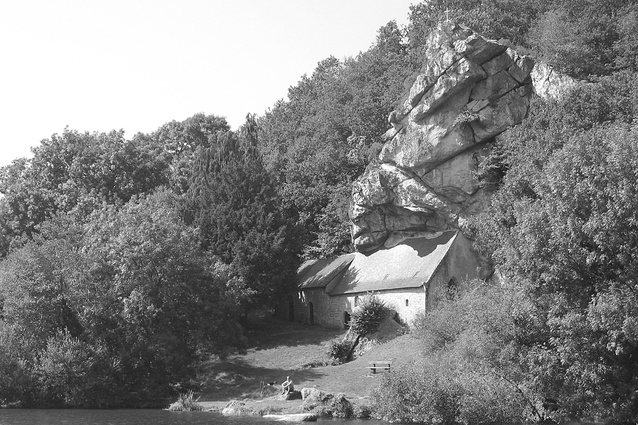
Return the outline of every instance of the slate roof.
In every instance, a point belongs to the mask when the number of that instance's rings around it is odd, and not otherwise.
[[[408,288],[417,288],[422,286],[430,280],[445,257],[456,239],[457,231],[448,231],[433,239],[420,238],[407,240],[393,248],[379,250],[367,256],[361,253],[349,254],[354,256],[343,276],[337,284],[328,289],[329,295],[337,295]]]
[[[311,260],[304,262],[298,271],[298,289],[324,288],[343,273],[350,264],[354,258],[356,254],[347,254],[335,258],[329,259]]]

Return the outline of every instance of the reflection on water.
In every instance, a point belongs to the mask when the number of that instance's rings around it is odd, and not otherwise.
[[[132,409],[128,410],[71,410],[63,409],[59,410],[39,409],[0,409],[0,425],[179,425],[198,425],[202,424],[237,425],[261,424],[269,423],[261,418],[228,418],[216,413],[204,412],[171,412],[160,410]]]
[[[282,422],[271,421],[260,417],[225,417],[218,413],[202,412],[171,412],[160,410],[134,409],[126,410],[84,410],[80,409],[74,410],[62,409],[58,410],[42,409],[0,409],[0,425],[204,425],[262,425],[274,423],[282,424]],[[345,422],[349,425],[378,424],[374,421],[361,421],[357,420],[347,421],[320,420],[319,423],[328,421],[336,425],[340,422]]]

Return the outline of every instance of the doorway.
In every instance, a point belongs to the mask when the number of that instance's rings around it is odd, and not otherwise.
[[[294,309],[294,301],[291,296],[291,299],[290,297],[288,305],[289,313],[289,321],[293,321],[295,320]]]
[[[312,302],[309,302],[309,323],[310,325],[314,325],[314,307]]]

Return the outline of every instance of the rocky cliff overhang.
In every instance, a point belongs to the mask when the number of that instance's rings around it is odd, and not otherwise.
[[[532,75],[535,64],[529,57],[519,55],[505,44],[484,38],[467,28],[448,22],[439,26],[427,39],[424,64],[402,103],[388,118],[392,128],[384,135],[385,144],[379,156],[379,161],[369,165],[363,175],[354,183],[350,213],[355,248],[362,252],[393,246],[407,238],[420,237],[435,237],[445,230],[458,229],[468,234],[467,219],[485,208],[487,197],[476,178],[475,171],[480,158],[488,153],[491,144],[499,134],[526,118],[534,89]],[[547,84],[549,76],[543,73],[536,80]]]

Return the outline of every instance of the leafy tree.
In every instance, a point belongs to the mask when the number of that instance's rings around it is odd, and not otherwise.
[[[21,338],[23,347],[33,350],[41,348],[46,345],[47,339],[59,331],[67,331],[76,336],[81,334],[83,330],[74,301],[74,288],[81,284],[83,262],[74,245],[67,240],[51,240],[38,244],[33,241],[13,253],[0,264],[0,298],[3,302],[3,322],[16,330],[15,336]]]
[[[83,252],[91,260],[85,290],[84,308],[82,313],[95,340],[100,339],[119,364],[119,387],[132,398],[126,402],[136,405],[170,395],[172,387],[188,385],[193,376],[196,361],[202,353],[221,353],[230,346],[239,346],[243,343],[236,322],[236,302],[226,293],[226,281],[223,275],[215,271],[215,260],[201,251],[197,231],[183,224],[178,211],[176,197],[165,191],[132,200],[119,210],[109,205],[94,213],[85,233]]]
[[[18,160],[0,170],[0,190],[4,195],[3,201],[2,220],[9,232],[9,238],[14,239],[23,236],[32,237],[36,232],[37,226],[58,213],[73,213],[85,217],[102,204],[123,204],[136,194],[144,193],[166,182],[163,171],[166,165],[136,141],[125,141],[123,131],[107,133],[82,133],[66,129],[61,135],[55,134],[49,139],[44,139],[38,147],[33,148],[33,158]]]
[[[231,265],[236,282],[240,285],[244,304],[271,304],[293,282],[297,264],[298,247],[295,238],[295,226],[288,223],[269,173],[263,167],[260,154],[255,145],[255,131],[250,131],[250,137],[239,139],[232,133],[217,133],[216,142],[206,149],[200,148],[197,152],[197,160],[194,165],[187,201],[187,214],[200,231],[203,246],[227,264]]]
[[[73,407],[107,407],[112,406],[118,390],[114,377],[112,364],[105,348],[98,344],[93,345],[72,336],[67,332],[59,332],[48,339],[46,347],[37,354],[34,369],[34,375],[37,379],[39,403],[43,405]]]
[[[536,17],[550,6],[551,0],[452,0],[433,0],[419,3],[410,7],[410,15],[409,33],[411,48],[418,50],[423,46],[430,32],[442,21],[449,20],[462,24],[487,37],[498,40],[504,38],[518,46],[527,46],[526,36],[535,23]]]
[[[280,101],[259,120],[260,147],[266,168],[276,176],[280,195],[286,201],[286,209],[296,214],[298,224],[306,230],[304,237],[304,256],[309,257],[325,257],[352,251],[347,212],[352,182],[362,173],[366,166],[378,153],[382,144],[382,136],[388,128],[387,116],[395,107],[404,88],[403,82],[417,67],[404,40],[404,32],[392,21],[379,30],[376,42],[371,48],[355,57],[340,61],[332,56],[320,62],[311,76],[304,76],[298,84],[289,89],[288,101]]]
[[[537,23],[529,32],[529,43],[541,58],[557,69],[577,77],[584,78],[590,75],[606,75],[620,69],[629,69],[636,70],[635,49],[637,40],[633,31],[637,26],[630,18],[638,13],[638,3],[634,1],[619,0],[611,1],[596,0],[592,1],[553,2],[552,7],[542,13]]]
[[[225,118],[207,114],[199,113],[180,122],[174,120],[163,125],[155,131],[147,135],[139,133],[133,138],[166,166],[164,179],[177,194],[184,194],[187,190],[190,176],[191,164],[194,160],[195,151],[200,147],[206,148],[214,138],[217,132],[225,132],[231,130]]]
[[[385,376],[382,384],[373,393],[377,415],[387,420],[411,422],[470,423],[480,424],[537,421],[546,417],[540,408],[542,399],[532,367],[537,354],[527,345],[528,337],[543,333],[541,322],[536,320],[537,312],[524,293],[514,288],[498,288],[471,281],[453,299],[442,298],[437,307],[419,318],[415,324],[414,334],[423,342],[422,356],[415,356],[415,363]],[[519,327],[524,321],[526,325],[524,330]]]
[[[544,315],[548,328],[546,336],[535,343],[541,357],[543,372],[537,369],[538,376],[561,376],[560,382],[550,379],[543,383],[545,394],[559,400],[563,414],[581,417],[594,414],[625,420],[638,412],[638,403],[632,394],[638,384],[634,321],[637,304],[635,279],[636,269],[633,252],[636,248],[636,178],[638,135],[635,126],[622,123],[623,118],[610,124],[586,124],[583,129],[568,127],[553,133],[550,119],[538,128],[531,122],[518,135],[523,137],[509,146],[509,169],[489,211],[477,226],[485,251],[492,253],[498,268],[508,282],[522,285]],[[555,120],[566,122],[565,118],[579,110],[570,106],[554,110]],[[596,121],[596,117],[619,117],[612,107],[611,114],[580,114],[584,119]]]

